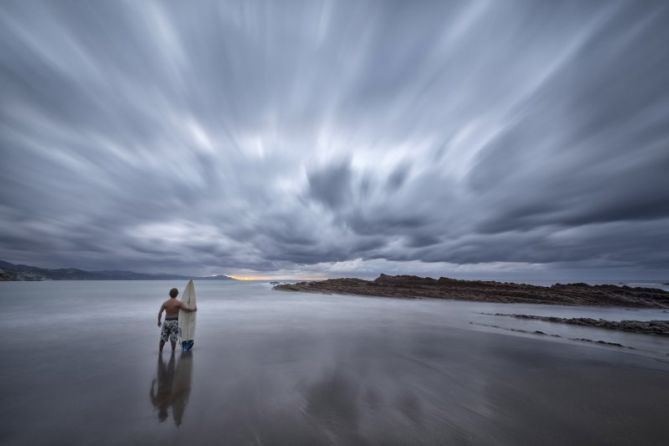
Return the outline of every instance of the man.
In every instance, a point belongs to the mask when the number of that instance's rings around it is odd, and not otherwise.
[[[175,298],[178,296],[178,289],[172,288],[169,293],[170,299],[166,300],[161,306],[158,315],[158,327],[161,327],[161,319],[163,311],[165,312],[165,320],[161,330],[159,350],[162,355],[163,348],[169,337],[173,353],[179,336],[179,331],[178,320],[179,310],[190,312],[197,311],[196,307],[191,308]]]

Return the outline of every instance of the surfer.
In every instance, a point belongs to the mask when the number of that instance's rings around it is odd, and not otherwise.
[[[173,353],[179,336],[179,329],[178,320],[179,310],[190,312],[198,310],[196,306],[191,308],[182,302],[176,299],[179,293],[177,288],[172,288],[169,293],[170,299],[166,300],[161,306],[158,315],[158,327],[161,327],[161,323],[162,313],[165,312],[165,320],[162,326],[159,349],[161,354],[164,346],[169,338]]]

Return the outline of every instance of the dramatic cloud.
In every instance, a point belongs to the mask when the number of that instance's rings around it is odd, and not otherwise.
[[[278,274],[312,276],[373,275],[381,271],[446,275],[549,277],[564,275],[592,277],[659,277],[669,269],[669,10],[666,2],[601,1],[305,2],[46,2],[3,1],[0,5],[0,259],[36,265],[210,273]]]

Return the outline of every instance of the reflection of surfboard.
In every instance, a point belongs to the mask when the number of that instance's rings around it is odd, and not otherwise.
[[[177,426],[181,425],[183,417],[189,397],[191,389],[192,363],[192,352],[182,352],[178,362],[176,368],[172,390],[172,412],[175,423]]]
[[[194,336],[196,323],[195,312],[188,312],[180,310],[179,313],[179,325],[182,341],[182,349],[185,351],[189,351],[192,347],[194,343]],[[196,307],[196,297],[193,280],[190,280],[185,288],[180,301],[189,307]]]

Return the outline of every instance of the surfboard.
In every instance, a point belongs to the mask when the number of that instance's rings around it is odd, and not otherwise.
[[[194,337],[196,322],[196,312],[188,312],[181,310],[179,312],[179,325],[182,343],[182,351],[189,351],[192,347],[194,343]],[[189,280],[182,294],[181,302],[189,307],[196,307],[196,295],[193,280]]]

